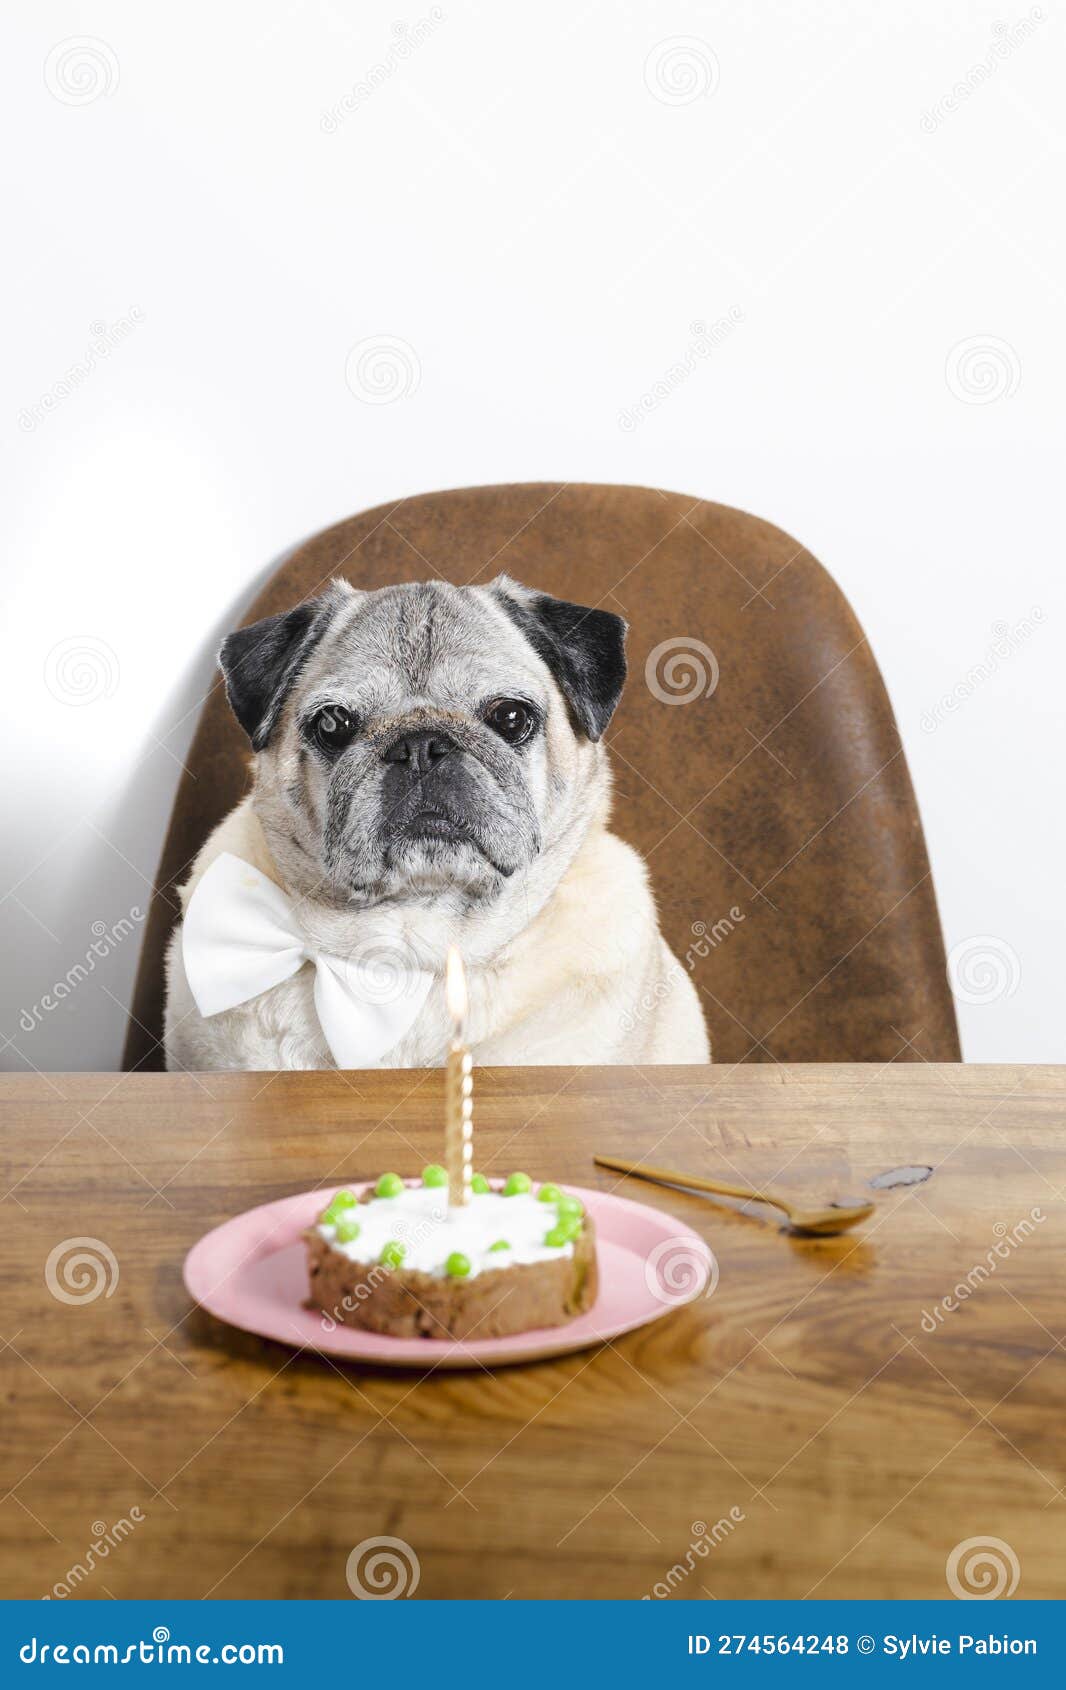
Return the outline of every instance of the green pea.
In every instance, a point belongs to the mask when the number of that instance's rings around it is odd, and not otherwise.
[[[392,1172],[387,1172],[380,1177],[375,1188],[376,1196],[384,1198],[393,1198],[399,1196],[404,1191],[404,1183],[400,1176]]]
[[[472,1175],[471,1186],[472,1192],[479,1194],[484,1194],[489,1193],[491,1189],[488,1179],[482,1173],[476,1173]]]
[[[538,1200],[547,1203],[557,1203],[562,1195],[559,1187],[551,1183],[546,1183],[541,1185],[537,1193]]]
[[[453,1277],[467,1277],[471,1271],[471,1264],[469,1258],[461,1252],[452,1252],[448,1257],[445,1264],[446,1273]]]
[[[508,1241],[500,1238],[489,1246],[489,1252],[497,1252],[511,1249],[512,1247]]]
[[[336,1225],[336,1241],[340,1243],[351,1243],[359,1236],[361,1229],[360,1224],[352,1219],[340,1219]]]
[[[507,1179],[503,1187],[503,1193],[504,1197],[520,1194],[528,1194],[532,1188],[532,1181],[529,1175],[523,1172],[513,1172]]]
[[[336,1192],[320,1217],[320,1223],[325,1224],[335,1224],[341,1214],[357,1205],[357,1199],[351,1191],[343,1189]]]
[[[390,1240],[383,1248],[379,1257],[379,1262],[391,1268],[397,1268],[401,1265],[406,1253],[406,1246],[398,1240]]]
[[[581,1216],[585,1213],[584,1206],[579,1198],[563,1192],[559,1197],[557,1206],[560,1218],[566,1216]]]
[[[423,1169],[422,1180],[425,1187],[439,1188],[448,1184],[448,1174],[444,1167],[436,1164],[430,1164]]]
[[[580,1217],[563,1217],[546,1235],[544,1241],[545,1245],[553,1247],[561,1247],[574,1241],[580,1232],[582,1224]]]

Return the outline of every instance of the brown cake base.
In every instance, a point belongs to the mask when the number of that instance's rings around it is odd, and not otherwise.
[[[435,1276],[377,1264],[354,1263],[315,1230],[307,1232],[310,1303],[339,1323],[401,1338],[496,1338],[534,1329],[560,1326],[594,1305],[598,1288],[594,1224],[587,1214],[572,1257],[487,1271],[468,1279]]]

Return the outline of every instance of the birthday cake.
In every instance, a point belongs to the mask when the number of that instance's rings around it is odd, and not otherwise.
[[[398,1337],[485,1339],[563,1324],[591,1307],[598,1291],[594,1224],[578,1198],[547,1182],[535,1189],[529,1175],[514,1172],[502,1183],[474,1174],[468,1203],[450,1206],[446,1170],[433,1164],[414,1182],[387,1172],[359,1197],[349,1190],[338,1191],[306,1234],[311,1302],[332,1321]]]

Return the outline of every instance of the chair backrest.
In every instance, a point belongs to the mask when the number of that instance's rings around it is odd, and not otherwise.
[[[425,494],[356,516],[317,535],[284,562],[248,612],[247,622],[290,607],[339,574],[363,589],[435,576],[456,583],[485,582],[502,572],[560,597],[613,609],[628,618],[630,677],[608,737],[615,774],[614,826],[648,861],[666,938],[701,990],[717,1061],[958,1061],[958,1039],[931,876],[917,807],[891,707],[871,650],[845,597],[814,558],[782,532],[750,515],[676,494],[631,487],[532,483]],[[162,1067],[163,956],[177,908],[174,892],[209,831],[248,789],[248,749],[218,683],[204,707],[175,803],[144,943],[125,1059],[126,1067]]]

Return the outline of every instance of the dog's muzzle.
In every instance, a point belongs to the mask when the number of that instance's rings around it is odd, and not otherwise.
[[[390,819],[390,830],[408,837],[458,842],[471,838],[464,812],[464,796],[462,792],[461,748],[450,734],[438,727],[404,732],[383,751],[382,760],[387,765],[383,793],[385,813]]]

